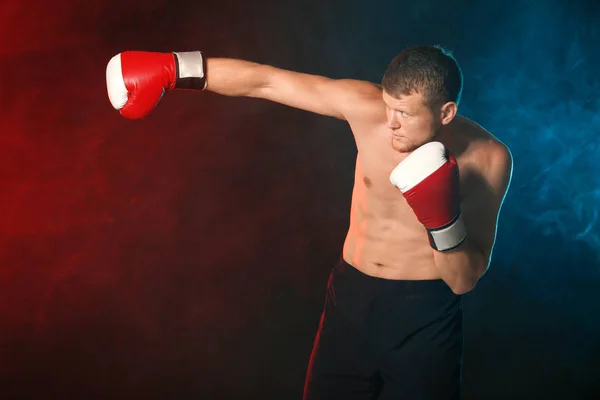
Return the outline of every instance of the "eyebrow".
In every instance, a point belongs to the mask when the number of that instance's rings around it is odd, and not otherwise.
[[[388,107],[395,110],[405,109],[409,108],[405,105],[401,106],[393,105],[388,104],[390,103],[384,102],[386,105]]]
[[[387,102],[384,99],[384,104],[385,102],[386,106],[392,109],[397,111],[401,111],[409,113],[410,110],[412,112],[411,108],[407,105],[400,106],[392,105]]]

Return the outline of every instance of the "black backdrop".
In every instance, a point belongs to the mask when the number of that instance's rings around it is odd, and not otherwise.
[[[460,112],[478,121],[511,147],[515,161],[513,183],[502,213],[493,265],[474,291],[465,296],[464,399],[593,399],[600,393],[598,275],[598,144],[598,51],[600,15],[597,2],[536,1],[338,1],[229,1],[211,2],[103,0],[73,3],[6,1],[0,9],[1,132],[0,137],[0,389],[2,398],[299,399],[330,268],[339,257],[347,226],[356,149],[349,129],[343,122],[255,99],[229,98],[209,93],[169,93],[147,119],[128,122],[109,106],[103,72],[110,56],[127,49],[166,51],[200,49],[210,56],[242,58],[302,72],[379,81],[389,60],[407,45],[440,43],[452,49],[464,69],[466,87]]]

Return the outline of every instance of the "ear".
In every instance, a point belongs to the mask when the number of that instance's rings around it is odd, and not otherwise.
[[[454,102],[446,102],[441,108],[440,113],[441,121],[442,125],[446,125],[450,123],[456,115],[457,111],[457,104]]]

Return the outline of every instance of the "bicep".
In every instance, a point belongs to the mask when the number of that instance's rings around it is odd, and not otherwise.
[[[333,79],[321,76],[284,70],[273,67],[266,67],[270,69],[267,74],[268,78],[264,86],[257,91],[253,97],[259,97],[295,108],[344,120],[353,119],[362,113],[368,113],[373,107],[373,103],[377,98],[381,99],[378,86],[369,82],[349,79]]]

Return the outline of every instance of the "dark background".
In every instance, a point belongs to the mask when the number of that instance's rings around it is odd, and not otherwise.
[[[210,56],[241,58],[307,73],[379,81],[389,61],[405,47],[417,44],[442,44],[453,50],[463,69],[466,84],[460,112],[485,126],[512,149],[515,166],[511,189],[502,212],[492,267],[465,300],[464,399],[595,399],[600,397],[600,273],[598,209],[600,190],[598,168],[600,3],[596,1],[436,1],[284,0],[190,2],[160,0],[6,1],[0,5],[0,318],[0,398],[5,399],[300,399],[306,367],[322,305],[327,275],[340,254],[347,227],[356,148],[346,123],[256,99],[223,97],[210,93],[169,92],[149,118],[128,122],[110,107],[105,88],[105,66],[112,55],[127,49],[162,51],[202,50]]]

